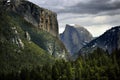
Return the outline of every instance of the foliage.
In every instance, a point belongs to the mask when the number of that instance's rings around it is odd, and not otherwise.
[[[65,47],[61,41],[60,42],[59,38],[52,35],[48,32],[41,29],[37,27],[36,27],[30,23],[29,23],[19,15],[13,12],[9,12],[9,14],[12,18],[15,22],[16,21],[17,24],[21,26],[19,27],[21,27],[23,31],[26,31],[30,34],[31,38],[32,41],[41,48],[45,50],[46,51],[51,54],[51,52],[53,56],[56,56],[56,53],[60,53],[60,50],[62,55],[62,50],[65,50],[66,55],[65,53],[66,56],[67,52],[67,51]],[[51,45],[52,46],[50,51],[47,49],[50,49],[49,45],[50,46]]]
[[[7,75],[1,73],[0,76],[1,79],[8,78],[11,80],[29,80],[120,80],[119,73],[120,75],[120,66],[119,62],[120,57],[118,59],[119,54],[119,50],[118,50],[114,52],[110,55],[106,52],[100,49],[98,49],[93,52],[94,53],[89,53],[89,55],[85,55],[88,57],[86,58],[83,56],[82,56],[74,62],[67,62],[64,60],[60,60],[62,59],[56,60],[56,61],[54,65],[45,64],[44,66],[39,66],[35,67],[30,70],[29,70],[25,68],[18,73],[13,73],[5,74]],[[4,79],[7,80],[9,80],[8,79]]]
[[[4,12],[4,14],[1,14],[0,19],[0,71],[1,73],[5,73],[6,74],[11,72],[15,72],[15,73],[20,71],[25,68],[30,70],[35,66],[40,66],[46,64],[53,64],[54,62],[54,58],[50,55],[44,50],[38,46],[33,42],[32,41],[28,41],[25,37],[25,32],[17,22],[11,18],[12,17],[7,14],[9,13]],[[24,49],[23,49],[19,47],[14,43],[12,41],[13,38],[15,37],[14,32],[12,29],[14,26],[18,32],[17,32],[19,37],[22,41],[24,44]]]

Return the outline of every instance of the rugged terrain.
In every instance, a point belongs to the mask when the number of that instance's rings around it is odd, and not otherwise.
[[[117,27],[114,27],[107,31],[99,37],[93,40],[85,46],[79,51],[79,54],[90,53],[94,51],[95,49],[100,48],[104,50],[104,51],[108,51],[109,53],[110,54],[116,50],[119,50],[120,48],[120,26],[115,26]]]
[[[66,59],[67,55],[67,52],[62,42],[59,40],[58,35],[58,27],[57,18],[56,14],[51,11],[47,10],[48,9],[41,8],[34,4],[28,1],[22,0],[11,0],[11,2],[9,2],[6,0],[0,2],[0,15],[1,13],[0,20],[0,64],[1,72],[8,73],[13,71],[18,72],[22,69],[24,69],[26,68],[30,70],[31,69],[34,67],[39,66],[46,64],[53,64],[56,59]],[[41,18],[43,19],[41,23]],[[39,26],[42,25],[43,25],[43,27]],[[41,13],[42,11],[42,15]]]
[[[72,55],[73,55],[78,52],[81,48],[91,41],[93,38],[91,34],[92,33],[90,33],[84,28],[78,25],[73,25],[75,26],[69,25],[67,23],[65,30],[61,35],[60,33],[60,38],[61,40],[65,45],[67,49],[70,53]]]

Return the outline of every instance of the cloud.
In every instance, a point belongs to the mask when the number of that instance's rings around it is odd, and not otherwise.
[[[42,1],[36,0],[28,0],[40,6],[51,10],[58,13],[59,14],[63,13],[67,13],[82,14],[97,14],[106,15],[104,14],[109,15],[115,15],[120,13],[120,0],[73,0],[75,1],[71,0],[40,0]]]
[[[91,32],[94,37],[97,37],[101,35],[106,31],[112,27],[111,25],[96,25],[96,26],[84,27],[90,32]]]
[[[92,14],[97,15],[95,14],[106,15],[116,15],[120,13],[120,0],[73,0],[75,1],[71,0],[40,0],[42,1],[36,0],[28,0],[40,6],[51,10],[58,13],[58,15],[63,13],[67,13],[82,14]]]
[[[59,13],[70,13],[85,14],[96,14],[109,11],[114,10],[119,10],[120,8],[120,1],[116,0],[91,0],[85,3],[83,2],[79,2],[79,3],[74,5],[74,6],[67,7],[64,9],[59,10],[58,14]],[[117,12],[116,14],[118,14]]]

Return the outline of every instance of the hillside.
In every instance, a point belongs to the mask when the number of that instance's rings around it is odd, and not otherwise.
[[[21,71],[21,69],[26,69],[30,70],[35,67],[37,66],[41,66],[47,64],[53,64],[56,59],[66,59],[67,57],[67,52],[63,44],[58,38],[56,33],[53,34],[48,31],[44,30],[41,27],[40,29],[32,23],[26,20],[24,16],[18,12],[16,12],[15,7],[19,5],[15,5],[12,7],[13,3],[12,5],[9,5],[9,3],[1,5],[0,6],[0,15],[1,13],[0,20],[0,68],[1,68],[0,72],[4,73],[15,72]],[[20,6],[24,6],[23,5],[22,3],[27,3],[27,5],[35,5],[30,2],[26,1],[23,0],[23,1],[20,5]],[[25,13],[27,9],[25,9],[24,11]],[[34,7],[39,8],[38,6],[36,7],[36,6]],[[45,9],[44,9],[42,10],[47,10]],[[28,17],[33,17],[31,16],[30,16]],[[57,26],[56,26],[57,28],[59,27]]]
[[[27,38],[25,36],[25,31],[23,30],[22,29],[20,25],[9,16],[8,17],[7,13],[5,13],[0,16],[0,62],[1,66],[0,67],[2,72],[6,72],[17,71],[21,70],[23,68],[27,68],[31,69],[32,67],[36,65],[37,66],[38,64],[38,66],[48,63],[52,64],[50,63],[54,62],[54,59],[44,50],[31,41],[27,40]],[[15,29],[15,30],[13,29],[14,27]]]

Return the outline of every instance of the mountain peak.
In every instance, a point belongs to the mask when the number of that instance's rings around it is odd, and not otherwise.
[[[78,27],[82,27],[83,29],[83,26],[76,24],[66,24],[66,27],[70,27],[71,26],[77,28]]]
[[[66,24],[66,26],[75,26],[75,24]]]
[[[72,25],[67,24],[65,30],[60,36],[61,39],[70,53],[72,55],[77,52],[78,52],[81,47],[83,47],[83,45],[87,45],[85,44],[92,40],[92,35],[83,27],[75,27],[75,24],[74,26]]]

